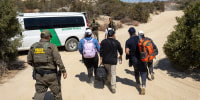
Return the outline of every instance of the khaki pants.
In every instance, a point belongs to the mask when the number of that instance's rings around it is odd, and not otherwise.
[[[94,38],[96,38],[99,42],[99,39],[98,30],[94,31],[93,30]]]
[[[35,86],[36,92],[34,98],[34,100],[43,100],[46,93],[48,89],[48,87],[49,87],[54,96],[54,100],[62,100],[61,91],[61,86],[58,82],[58,80],[56,74],[57,73],[54,73],[50,74],[44,74],[43,78],[42,76],[39,75],[41,74],[36,74],[36,82]]]
[[[116,87],[116,65],[105,64],[105,66],[108,72],[107,79],[107,80],[111,85],[111,89],[115,89]]]

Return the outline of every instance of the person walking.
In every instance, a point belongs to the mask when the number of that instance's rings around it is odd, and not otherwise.
[[[137,86],[136,87],[141,89],[141,95],[144,95],[145,94],[146,80],[146,64],[140,60],[140,54],[138,45],[139,41],[139,35],[138,37],[135,33],[136,31],[134,27],[130,27],[128,31],[130,36],[130,38],[126,41],[125,48],[126,55],[126,59],[129,59],[129,64],[130,68],[132,66],[134,67],[135,75],[136,82]],[[139,75],[141,75],[142,81],[142,87],[140,87],[140,82]]]
[[[92,86],[94,82],[93,77],[93,72],[94,70],[94,74],[96,78],[96,70],[98,67],[99,58],[97,52],[100,52],[100,48],[98,40],[92,37],[92,31],[89,29],[87,29],[85,33],[85,37],[84,38],[80,40],[79,45],[79,51],[82,55],[83,61],[86,67],[88,72],[88,76],[89,82]]]
[[[54,100],[62,100],[61,90],[60,77],[61,77],[60,74],[63,73],[63,78],[65,79],[67,78],[67,74],[64,66],[62,62],[61,57],[56,46],[54,44],[50,43],[52,36],[49,30],[43,30],[41,33],[41,39],[40,41],[33,44],[30,49],[28,53],[27,60],[28,64],[32,66],[34,68],[34,72],[35,72],[33,76],[36,81],[35,88],[36,92],[34,98],[34,100],[43,100],[48,88],[50,88],[50,89],[54,96]],[[61,73],[57,72],[57,66],[58,66]]]
[[[108,82],[110,86],[111,92],[114,93],[116,92],[116,68],[117,62],[119,58],[121,64],[122,58],[123,50],[121,46],[120,42],[114,39],[115,37],[115,31],[111,30],[108,30],[108,38],[103,40],[101,43],[100,54],[100,63],[105,65],[106,68],[108,72],[107,79]],[[119,52],[120,55],[118,59],[118,57],[118,53],[116,52]]]
[[[112,27],[111,29],[111,25],[109,25],[108,28],[105,29],[105,38],[106,40],[107,36],[109,30],[115,31]],[[115,38],[116,38],[116,37],[115,36]]]
[[[143,31],[139,31],[138,34],[139,38],[141,39],[145,39],[145,38],[149,40],[150,40],[153,45],[153,50],[155,55],[158,55],[158,51],[157,47],[153,41],[153,40],[149,38],[144,36],[144,32]],[[150,78],[148,76],[150,72],[151,78],[152,81],[154,78],[153,65],[153,60],[149,60],[151,61],[147,62],[148,69],[147,70],[147,77]],[[149,68],[149,72],[148,74],[148,70]]]
[[[94,21],[90,24],[89,28],[90,26],[92,30],[92,34],[93,33],[95,38],[99,41],[98,27],[100,27],[99,23],[95,21],[95,19],[92,20]]]

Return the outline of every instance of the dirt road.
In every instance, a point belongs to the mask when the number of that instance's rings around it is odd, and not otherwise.
[[[200,100],[200,79],[196,79],[189,77],[183,75],[185,74],[176,74],[176,72],[171,66],[162,49],[163,45],[167,39],[167,37],[173,29],[174,25],[176,25],[175,17],[183,15],[183,12],[179,11],[167,11],[159,15],[152,16],[152,21],[146,24],[140,24],[140,26],[136,27],[137,31],[142,30],[144,31],[146,36],[152,38],[157,45],[159,50],[159,54],[156,59],[154,64],[155,66],[154,73],[155,71],[155,80],[151,81],[147,79],[146,95],[139,95],[139,91],[135,87],[136,85],[133,73],[133,68],[128,66],[128,61],[125,60],[125,55],[123,55],[123,64],[117,66],[117,87],[116,94],[111,93],[106,85],[103,89],[100,83],[92,87],[87,83],[87,72],[85,66],[78,60],[81,60],[81,56],[78,51],[76,52],[71,52],[61,51],[60,53],[62,57],[64,63],[68,72],[68,78],[65,80],[62,79],[62,94],[64,100]],[[35,91],[34,86],[35,81],[31,78],[32,70],[31,66],[27,65],[26,69],[21,71],[13,78],[9,80],[5,83],[0,85],[0,100],[30,100],[33,96]],[[120,42],[124,49],[125,41],[130,37],[127,31],[130,26],[125,26],[117,31],[117,38]],[[44,100],[52,100],[49,91]],[[26,55],[19,57],[19,60],[26,61]],[[102,31],[100,36],[101,40],[104,36],[104,33]]]

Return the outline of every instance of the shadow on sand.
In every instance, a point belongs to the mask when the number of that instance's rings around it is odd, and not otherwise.
[[[54,100],[54,97],[51,91],[48,91],[45,95],[44,100]]]
[[[171,63],[170,62],[168,58],[165,58],[160,60],[157,62],[158,63],[154,65],[154,69],[160,69],[164,71],[167,71],[167,75],[168,74],[173,77],[176,78],[182,78],[183,79],[187,77],[190,77],[196,80],[196,81],[200,81],[200,72],[199,74],[198,70],[188,71],[190,70],[184,71],[186,72],[181,72],[175,69]]]
[[[80,74],[74,76],[77,77],[78,77],[81,82],[85,82],[89,84],[89,81],[87,73],[86,75],[85,72],[81,72]],[[104,87],[104,83],[102,81],[98,81],[93,79],[94,81],[94,87],[98,89],[103,89]]]
[[[118,75],[116,78],[116,81],[121,83],[125,85],[134,86],[138,91],[140,94],[140,89],[136,88],[136,84],[137,86],[136,82],[133,81],[133,80],[126,78],[120,78]],[[127,72],[132,74],[133,76],[132,72],[133,74],[133,72],[127,69],[125,69],[126,71]]]

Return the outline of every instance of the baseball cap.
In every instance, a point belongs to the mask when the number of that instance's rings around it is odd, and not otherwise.
[[[138,35],[142,36],[143,34],[144,36],[144,32],[140,30],[138,33]]]
[[[42,31],[41,34],[41,38],[45,38],[49,36],[53,37],[52,36],[52,35],[50,31],[46,29]]]
[[[128,31],[130,33],[135,33],[135,31],[136,31],[134,27],[130,27]]]
[[[89,29],[88,28],[85,32],[86,35],[92,35],[92,31]]]

